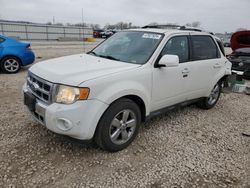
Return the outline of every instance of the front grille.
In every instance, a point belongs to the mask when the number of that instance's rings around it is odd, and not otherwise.
[[[28,74],[27,81],[27,85],[30,90],[32,93],[34,95],[39,99],[47,104],[53,103],[52,102],[52,96],[53,84],[43,79],[36,76],[30,72]]]

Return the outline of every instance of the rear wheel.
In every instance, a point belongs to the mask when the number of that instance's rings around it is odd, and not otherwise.
[[[221,93],[221,84],[219,83],[217,83],[212,90],[209,96],[209,97],[204,98],[200,101],[197,103],[198,107],[202,108],[203,109],[210,109],[214,107],[218,101]]]
[[[21,66],[20,60],[18,58],[14,57],[8,57],[4,58],[1,62],[1,69],[6,73],[16,73],[20,70]]]
[[[134,139],[138,133],[140,122],[141,124],[141,115],[139,107],[132,101],[128,99],[120,99],[112,104],[104,114],[99,123],[96,131],[95,138],[95,142],[103,149],[108,151],[113,152],[119,151],[127,147]]]

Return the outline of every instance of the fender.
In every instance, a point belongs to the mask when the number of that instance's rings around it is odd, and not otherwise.
[[[96,99],[97,99],[110,105],[110,104],[118,99],[128,95],[133,95],[137,96],[141,98],[145,105],[146,110],[146,114],[147,116],[150,112],[150,91],[149,91],[141,84],[137,82],[131,81],[125,81],[121,82],[118,82],[108,86],[102,91],[96,95]]]
[[[231,75],[231,67],[231,63],[228,61],[225,66],[227,68],[222,68],[217,74],[214,78],[213,81],[212,81],[210,86],[207,92],[207,96],[206,94],[207,98],[210,94],[213,88],[216,84],[218,82],[225,76],[227,75]],[[229,65],[227,64],[230,63]],[[228,70],[229,68],[230,70]]]

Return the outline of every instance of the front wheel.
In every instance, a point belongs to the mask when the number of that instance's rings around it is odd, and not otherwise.
[[[221,93],[221,84],[218,82],[214,87],[211,92],[209,96],[209,97],[204,98],[200,101],[197,103],[198,107],[202,108],[203,109],[210,109],[214,107],[218,101]]]
[[[133,101],[124,98],[119,100],[115,102],[109,107],[100,120],[96,131],[95,138],[95,142],[103,149],[108,151],[113,152],[119,151],[127,147],[135,138],[138,133],[140,122],[141,124],[141,115],[139,107]]]

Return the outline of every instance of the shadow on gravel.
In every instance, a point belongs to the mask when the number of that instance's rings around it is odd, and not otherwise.
[[[35,129],[41,129],[43,130],[38,130],[34,132],[45,132],[42,134],[46,134],[45,137],[49,137],[48,139],[41,137],[42,140],[45,141],[47,140],[51,145],[53,141],[53,145],[57,145],[55,146],[63,150],[67,150],[73,152],[93,152],[97,151],[103,153],[110,153],[100,149],[95,143],[93,140],[87,141],[78,140],[70,137],[54,133],[48,130],[40,125],[35,123]],[[173,118],[177,118],[182,114],[185,109],[189,108],[193,109],[197,108],[194,104],[183,107],[177,108],[173,110],[167,112],[155,117],[144,123],[142,123],[141,128],[138,135],[143,134],[153,127],[158,123],[156,122],[162,121],[166,122],[171,119]]]

